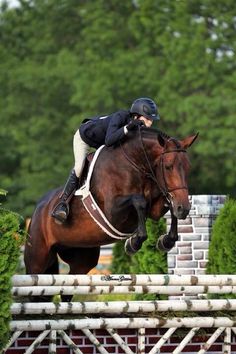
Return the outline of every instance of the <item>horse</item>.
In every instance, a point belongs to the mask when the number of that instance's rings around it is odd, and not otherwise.
[[[189,212],[190,206],[187,182],[190,168],[190,164],[187,150],[197,138],[197,134],[189,136],[181,140],[175,139],[156,129],[142,127],[115,146],[103,148],[98,157],[91,178],[90,190],[94,198],[110,223],[122,233],[129,233],[133,235],[125,241],[125,250],[127,254],[131,255],[138,251],[147,237],[145,224],[147,217],[158,221],[169,209],[172,217],[170,230],[167,234],[160,236],[157,242],[157,247],[162,250],[168,252],[175,244],[178,238],[177,229],[178,219],[185,219]],[[27,274],[59,274],[58,255],[69,267],[69,274],[86,274],[97,265],[101,246],[115,241],[93,220],[83,205],[81,198],[77,196],[73,196],[70,203],[70,213],[67,222],[59,226],[51,216],[51,212],[57,203],[62,188],[57,188],[44,195],[38,203],[31,219],[28,231],[29,238],[25,245],[24,258]]]

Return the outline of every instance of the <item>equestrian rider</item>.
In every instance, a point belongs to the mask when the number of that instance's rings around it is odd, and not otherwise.
[[[150,128],[154,120],[158,120],[160,119],[157,106],[153,100],[149,98],[138,98],[132,103],[130,110],[121,110],[106,116],[102,116],[84,120],[82,124],[76,132],[73,141],[73,147],[75,164],[64,187],[63,191],[59,197],[58,203],[52,212],[51,216],[54,217],[56,222],[61,224],[65,222],[69,214],[69,202],[75,191],[80,186],[80,179],[86,156],[90,146],[96,149],[105,144],[107,146],[112,146],[129,134],[129,131],[136,129],[140,124]]]

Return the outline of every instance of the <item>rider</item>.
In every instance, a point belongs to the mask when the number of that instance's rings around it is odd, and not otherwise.
[[[84,120],[74,136],[73,145],[75,164],[64,187],[63,192],[60,194],[58,203],[52,212],[51,216],[55,218],[57,223],[64,223],[69,215],[69,202],[75,191],[80,186],[80,178],[85,160],[89,147],[98,148],[103,145],[110,146],[114,146],[119,141],[128,135],[129,131],[136,129],[140,124],[150,128],[154,120],[160,119],[157,106],[152,99],[146,97],[136,99],[131,106],[130,110],[121,110],[106,116],[97,117]]]

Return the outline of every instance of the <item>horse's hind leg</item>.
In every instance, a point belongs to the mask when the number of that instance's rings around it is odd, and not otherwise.
[[[99,257],[100,251],[100,247],[95,247],[93,248],[74,248],[59,250],[58,253],[62,260],[68,264],[70,268],[69,274],[86,274],[97,265]],[[71,301],[71,300],[73,296],[67,295],[69,296],[66,295],[62,296],[63,301]]]
[[[24,257],[26,269],[26,274],[58,274],[58,261],[57,256],[54,250],[49,250],[46,246],[42,240],[39,244],[37,241],[37,248],[34,243],[26,243],[25,248],[25,257]],[[34,296],[30,296],[30,301],[36,302],[45,301],[50,301],[52,298],[52,296],[41,295],[39,296]]]
[[[33,274],[44,273],[45,267],[46,269],[47,259],[47,250],[44,245],[40,246],[39,248],[35,241],[35,240],[30,237],[29,237],[26,242],[24,252],[24,261],[26,270],[26,274]]]
[[[43,238],[37,238],[37,240],[33,239],[28,239],[25,245],[24,258],[25,265],[26,269],[26,274],[46,274],[44,273],[50,274],[49,271],[50,267],[55,267],[55,264],[57,260],[57,256],[54,250],[53,249],[49,249],[45,242]]]

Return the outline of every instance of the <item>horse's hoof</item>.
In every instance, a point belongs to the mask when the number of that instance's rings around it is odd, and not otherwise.
[[[134,254],[138,251],[136,250],[132,247],[131,241],[132,237],[128,238],[125,242],[124,249],[125,249],[125,253],[129,256],[135,255]]]
[[[169,246],[165,245],[165,244],[168,239],[168,235],[166,234],[162,235],[158,238],[156,245],[156,248],[161,251],[167,252],[171,250],[173,247],[175,243],[173,245]]]

